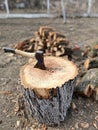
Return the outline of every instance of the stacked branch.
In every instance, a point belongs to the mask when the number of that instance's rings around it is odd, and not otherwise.
[[[60,56],[64,55],[68,55],[68,57],[72,57],[71,56],[73,52],[73,50],[68,46],[69,44],[69,42],[65,35],[61,34],[61,33],[56,31],[54,28],[45,26],[46,27],[40,27],[38,31],[36,32],[35,33],[35,37],[24,41],[15,45],[15,49],[17,49],[29,52],[33,52],[39,50],[40,50],[47,54],[47,55]]]

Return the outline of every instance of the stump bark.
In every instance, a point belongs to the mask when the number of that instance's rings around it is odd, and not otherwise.
[[[73,91],[75,83],[75,78],[74,80],[70,80],[69,83],[67,83],[63,84],[61,88],[57,87],[57,96],[53,96],[49,99],[42,99],[38,98],[36,94],[35,94],[33,90],[27,88],[26,90],[22,85],[22,91],[24,95],[25,99],[26,103],[27,101],[28,107],[28,108],[33,118],[35,116],[40,123],[43,123],[49,126],[59,125],[60,123],[64,121],[67,113],[67,111],[70,106],[71,101],[72,99]]]
[[[66,60],[61,58],[53,57],[45,57],[42,62],[46,62],[42,64],[46,65],[42,68],[36,67],[39,62],[37,63],[34,62],[34,60],[27,64],[22,67],[20,73],[21,82],[22,86],[22,90],[26,101],[32,116],[35,116],[38,120],[40,122],[50,126],[54,125],[59,124],[65,120],[66,114],[71,102],[76,79],[78,72],[78,70],[74,63],[66,59]]]

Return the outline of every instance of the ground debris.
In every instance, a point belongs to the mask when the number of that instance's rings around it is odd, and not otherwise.
[[[36,120],[31,124],[30,129],[33,130],[47,130],[47,126],[43,124],[41,124],[37,121]]]
[[[4,57],[2,55],[0,57],[1,60],[0,60],[0,68],[3,68],[6,67],[7,65],[12,63],[12,61],[16,61],[16,57],[15,56],[11,56],[11,55],[6,55]],[[5,57],[5,58],[4,58]]]
[[[98,87],[97,85],[93,92],[93,96],[94,100],[98,101]]]
[[[10,91],[0,90],[0,94],[6,94],[4,95],[8,94],[7,95],[12,93]]]
[[[21,126],[20,125],[20,123],[19,119],[16,123],[17,127]]]
[[[74,110],[78,110],[76,105],[73,101],[71,104],[72,109]]]
[[[85,129],[89,128],[89,123],[85,122],[82,122],[78,125],[82,128]]]
[[[97,129],[95,130],[98,130],[98,121],[94,120],[93,122],[93,126]]]
[[[43,123],[42,128],[43,130],[47,130],[47,126],[44,124]]]
[[[10,79],[6,78],[0,78],[0,85],[3,86],[9,83],[10,81]]]
[[[2,120],[0,120],[0,125],[2,122]]]
[[[19,95],[17,99],[18,100],[13,101],[15,102],[15,105],[14,108],[15,106],[14,110],[16,113],[20,111],[25,109],[24,100],[22,95]]]
[[[96,116],[95,119],[98,123],[98,116]]]
[[[78,130],[79,128],[79,124],[80,123],[76,122],[74,127],[76,127],[74,128]]]

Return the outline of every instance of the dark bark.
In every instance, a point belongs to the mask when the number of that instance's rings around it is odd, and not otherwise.
[[[27,104],[32,116],[36,117],[40,123],[43,123],[47,125],[51,126],[59,124],[65,120],[66,115],[67,111],[70,106],[70,105],[72,98],[74,88],[75,84],[75,79],[73,80],[71,80],[63,84],[62,87],[57,87],[56,90],[57,88],[57,93],[56,95],[52,95],[52,90],[51,93],[51,98],[49,99],[39,99],[36,95],[33,90],[27,88],[26,90],[22,85],[22,91],[24,95],[25,100],[27,103]]]
[[[86,74],[81,78],[80,83],[76,86],[74,91],[77,93],[82,95],[88,97],[92,96],[94,91],[95,91],[95,95],[97,96],[98,95],[97,90],[98,92],[97,88],[98,90],[98,68],[94,68],[89,70],[88,70]]]

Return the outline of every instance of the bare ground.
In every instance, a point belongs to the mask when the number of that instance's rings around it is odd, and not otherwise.
[[[54,18],[56,19],[0,19],[0,130],[45,130],[45,127],[40,124],[34,119],[28,121],[28,117],[25,112],[24,109],[24,105],[22,105],[23,102],[22,95],[19,82],[19,71],[21,66],[25,64],[28,60],[27,58],[24,58],[20,56],[13,56],[10,54],[6,54],[2,51],[2,47],[5,47],[12,46],[16,43],[32,37],[34,32],[41,26],[46,25],[54,27],[59,31],[63,33],[69,38],[71,43],[79,44],[84,46],[88,44],[92,45],[94,42],[98,42],[98,19],[94,18],[85,18],[67,19],[67,23],[63,25],[62,19]],[[66,118],[65,122],[61,126],[53,127],[47,127],[48,130],[81,130],[85,129],[90,130],[94,130],[98,129],[98,102],[95,101],[91,98],[86,98],[78,96],[73,96],[73,102],[77,105],[77,109],[73,110],[73,109],[69,110],[68,115]],[[97,119],[95,118],[97,115]]]

